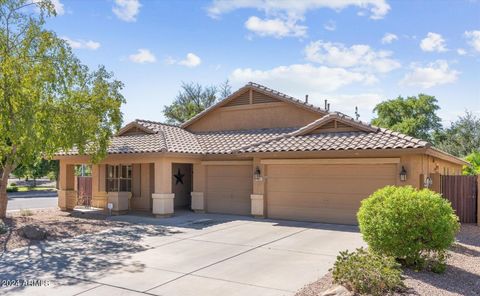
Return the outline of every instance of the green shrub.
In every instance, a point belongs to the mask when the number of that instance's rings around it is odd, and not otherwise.
[[[333,280],[336,284],[340,284],[344,286],[355,293],[373,295],[383,295],[391,293],[404,287],[401,274],[400,264],[396,262],[394,258],[370,252],[363,248],[359,248],[355,252],[343,251],[338,255],[333,268],[331,268]]]
[[[9,192],[18,192],[18,187],[14,186],[10,186],[8,187],[7,187],[6,191]]]
[[[12,187],[17,187],[17,184],[14,182],[13,182],[8,185]]]
[[[0,222],[0,235],[8,232],[8,227],[1,219]]]
[[[359,226],[364,239],[372,251],[378,252],[397,258],[402,264],[420,269],[426,268],[435,271],[441,272],[446,263],[446,251],[454,241],[456,233],[459,229],[459,222],[449,202],[438,194],[427,189],[417,190],[410,186],[402,187],[388,186],[375,192],[368,198],[363,200],[358,214]]]

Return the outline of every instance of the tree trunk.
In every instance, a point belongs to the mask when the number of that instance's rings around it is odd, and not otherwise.
[[[2,172],[0,182],[0,218],[5,218],[6,216],[7,205],[8,201],[7,190],[9,176],[12,170],[10,166],[6,166]]]

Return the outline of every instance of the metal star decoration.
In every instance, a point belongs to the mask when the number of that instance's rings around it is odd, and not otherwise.
[[[183,177],[186,175],[182,174],[181,173],[179,168],[178,171],[176,175],[174,175],[175,179],[176,179],[176,183],[174,184],[180,184],[178,183],[184,184],[183,179]]]

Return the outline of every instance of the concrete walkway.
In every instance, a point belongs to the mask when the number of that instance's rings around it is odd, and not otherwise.
[[[266,220],[255,220],[249,217],[221,215],[185,213],[169,219],[157,219],[134,216],[120,216],[113,219],[138,223],[133,225],[92,235],[86,235],[58,242],[46,243],[5,253],[0,258],[0,276],[4,279],[45,280],[36,283],[44,285],[39,287],[1,287],[0,291],[12,295],[180,295],[188,296],[217,295],[291,295],[306,284],[323,276],[332,265],[338,252],[345,249],[352,249],[364,245],[356,227],[313,223]]]

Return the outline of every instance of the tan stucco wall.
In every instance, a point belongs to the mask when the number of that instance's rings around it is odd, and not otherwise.
[[[299,127],[308,124],[321,117],[321,114],[283,102],[270,103],[217,108],[196,121],[185,129],[196,132],[204,131],[227,130],[234,130],[283,127]]]
[[[237,187],[234,183],[235,178],[228,181],[235,185],[232,190],[234,192],[239,185],[242,192],[246,183],[250,189],[251,199],[255,199],[257,207],[261,202],[261,198],[267,195],[265,182],[268,178],[268,165],[262,164],[263,160],[270,159],[362,159],[389,158],[399,159],[395,172],[396,185],[410,185],[419,188],[421,184],[420,174],[426,175],[438,172],[442,174],[448,168],[450,174],[461,172],[462,164],[457,164],[428,154],[426,149],[411,149],[409,150],[345,151],[294,153],[274,153],[208,156],[194,155],[176,155],[155,153],[149,154],[121,155],[110,155],[99,164],[93,166],[93,186],[95,206],[105,207],[107,196],[105,190],[105,164],[141,164],[141,195],[151,202],[154,194],[161,197],[168,197],[172,193],[172,163],[186,163],[193,164],[193,190],[195,196],[204,202],[204,209],[208,209],[208,201],[213,199],[210,193],[212,187],[211,178],[209,183],[208,165],[213,163],[223,164],[225,176],[229,176],[232,171],[231,167],[238,165],[239,161],[249,161],[249,179],[240,180]],[[60,157],[60,190],[74,190],[73,164],[89,163],[87,157]],[[407,171],[407,182],[401,182],[398,176],[403,165]],[[265,177],[258,180],[253,180],[253,174],[257,166]],[[216,168],[214,175],[222,176],[222,169]],[[268,211],[266,197],[263,201],[264,212]],[[225,187],[226,182],[217,182],[220,189]],[[60,193],[58,195],[71,197],[73,193]],[[162,204],[162,208],[169,208],[169,205]],[[255,207],[256,213],[263,210]],[[134,189],[134,193],[138,193],[138,189]],[[168,203],[168,199],[161,201]],[[137,177],[136,171],[133,178]]]

